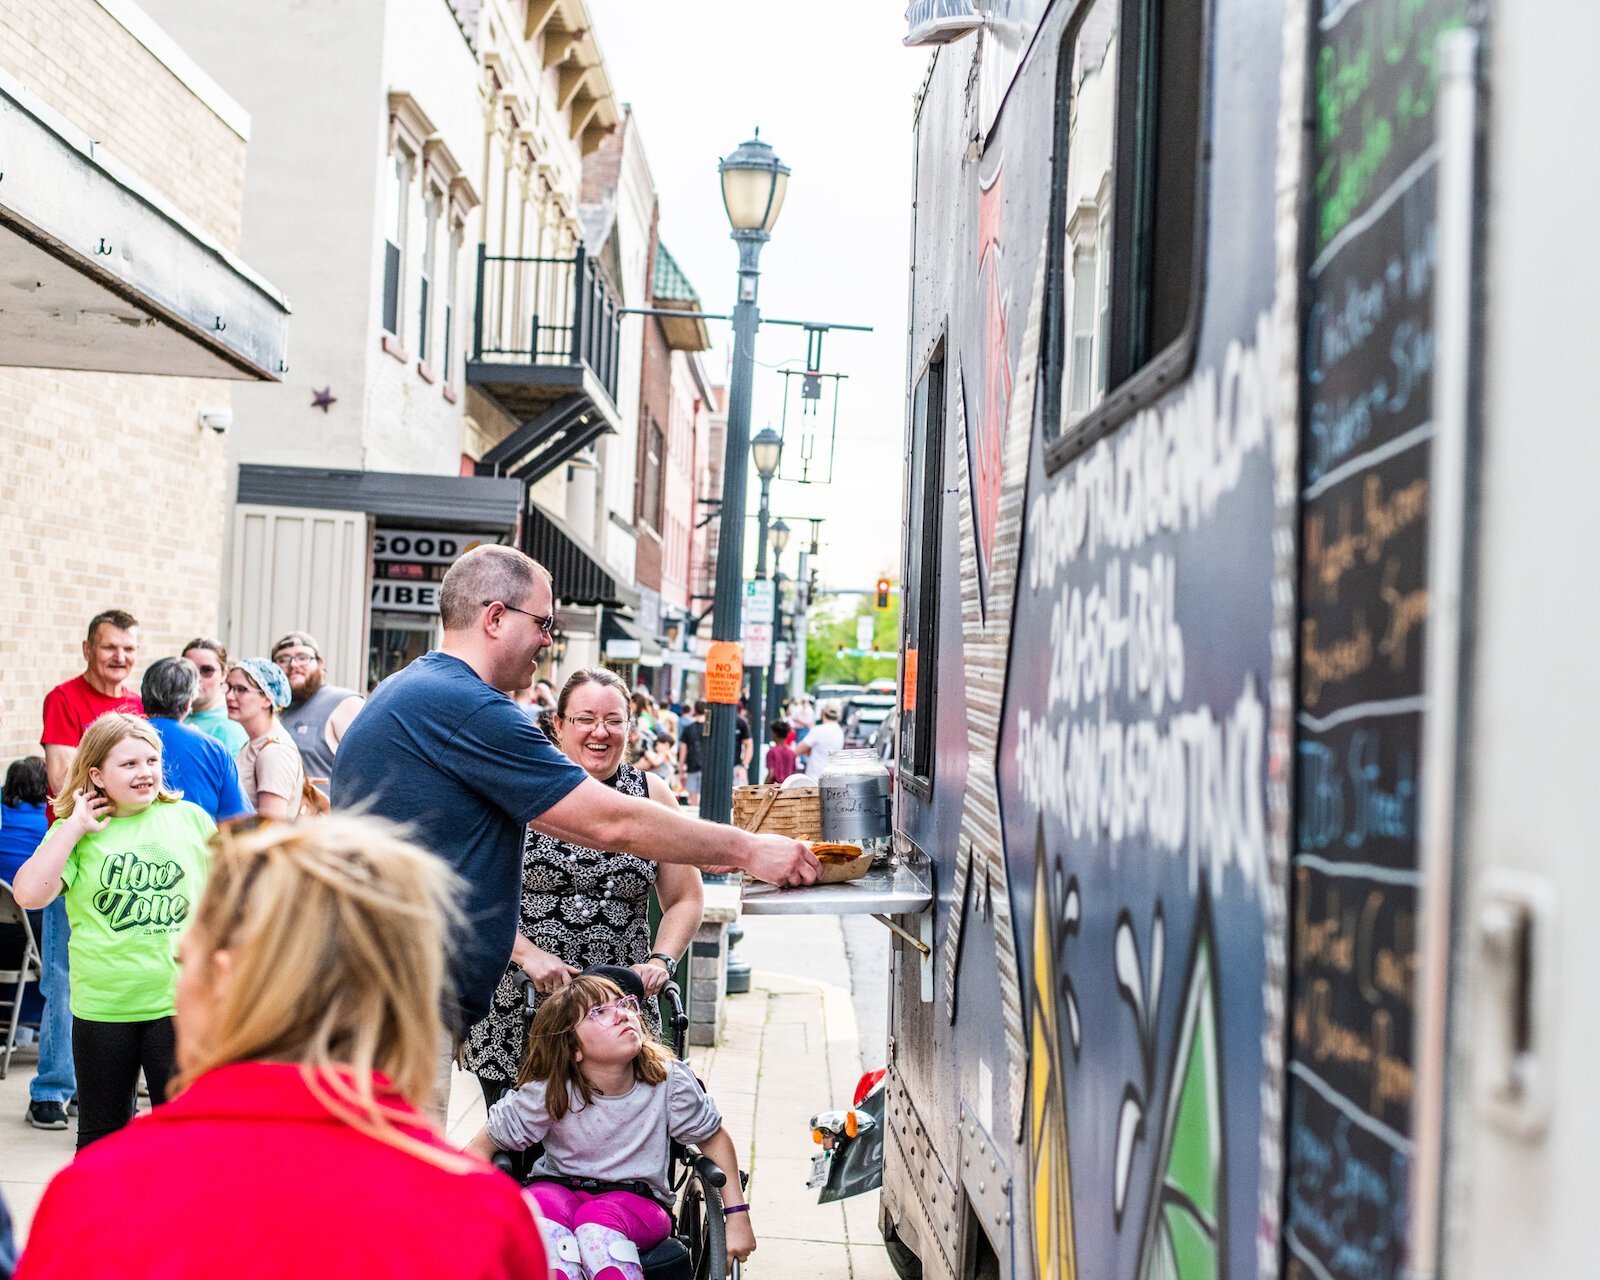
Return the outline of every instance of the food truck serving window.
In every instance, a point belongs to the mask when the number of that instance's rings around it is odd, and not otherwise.
[[[934,721],[935,650],[938,625],[938,571],[942,534],[945,351],[941,344],[914,390],[908,447],[909,488],[901,607],[904,662],[901,678],[901,714],[898,742],[900,776],[913,786],[926,785],[931,775],[931,743]]]
[[[1047,305],[1041,372],[1046,401],[1045,427],[1053,466],[1087,446],[1185,370],[1192,352],[1197,283],[1204,5],[1164,0],[1091,0],[1069,26],[1059,60],[1050,225]]]

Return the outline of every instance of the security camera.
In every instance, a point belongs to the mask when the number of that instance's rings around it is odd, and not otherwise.
[[[224,433],[232,426],[233,418],[231,410],[227,408],[202,409],[199,413],[199,420],[201,425],[220,435]]]

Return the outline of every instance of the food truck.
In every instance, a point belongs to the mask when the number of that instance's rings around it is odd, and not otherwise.
[[[906,39],[932,48],[914,119],[904,558],[893,864],[850,883],[753,895],[746,910],[872,911],[894,928],[881,1221],[905,1275],[1083,1280],[1570,1276],[1600,1272],[1584,1226],[1600,1177],[1592,1067],[1600,1040],[1586,910],[1600,900],[1600,833],[1596,445],[1590,384],[1600,182],[1587,129],[1600,88],[1587,63],[1600,31],[1591,7],[1432,0],[918,0]]]

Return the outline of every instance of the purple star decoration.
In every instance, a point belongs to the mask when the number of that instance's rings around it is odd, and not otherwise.
[[[314,390],[313,398],[311,407],[320,409],[326,414],[332,405],[336,402],[336,398],[331,393],[331,386],[318,390]]]

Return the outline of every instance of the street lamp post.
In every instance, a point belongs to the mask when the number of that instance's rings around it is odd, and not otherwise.
[[[758,508],[758,542],[755,580],[766,581],[766,559],[769,542],[770,498],[770,484],[781,462],[782,438],[768,426],[763,428],[751,441],[751,459],[760,481],[760,498]],[[752,760],[753,765],[763,739],[754,722],[759,718],[766,702],[765,687],[767,664],[754,664],[749,669],[751,684],[750,703],[753,741],[756,745]]]
[[[774,667],[768,688],[761,732],[757,737],[758,742],[765,742],[766,726],[779,718],[778,714],[781,697],[781,688],[776,669],[776,644],[780,629],[781,609],[781,586],[779,576],[779,567],[781,556],[789,541],[790,529],[781,517],[771,525],[769,537],[773,554],[773,572],[774,598],[772,616],[772,632],[774,647]],[[791,651],[791,663],[795,659]]]
[[[785,197],[789,171],[758,134],[719,163],[723,199],[739,254],[737,297],[733,315],[733,353],[728,410],[712,633],[713,641],[739,641],[741,633],[744,519],[755,336],[760,321],[757,303],[760,252],[776,222]],[[737,714],[735,704],[715,703],[711,706],[708,749],[704,767],[700,816],[723,823],[730,820]]]

